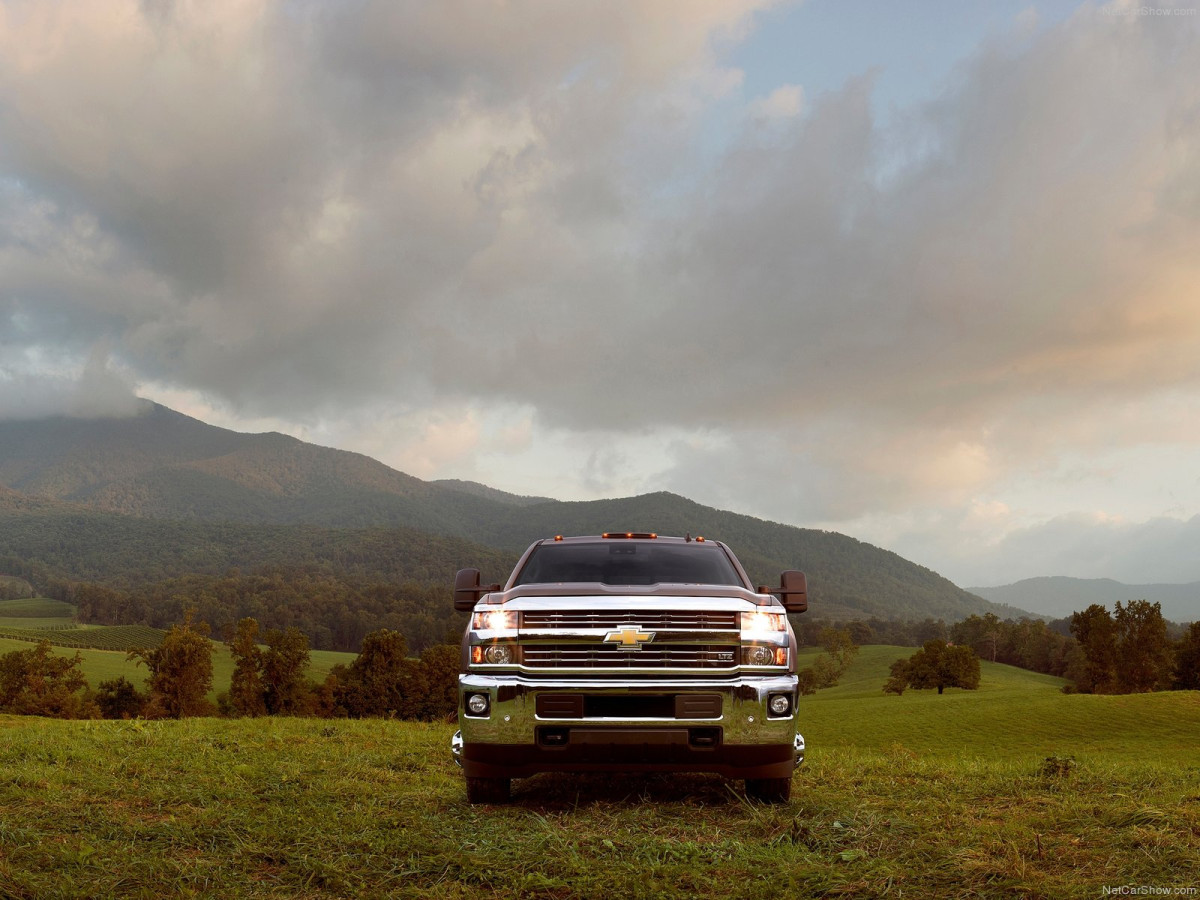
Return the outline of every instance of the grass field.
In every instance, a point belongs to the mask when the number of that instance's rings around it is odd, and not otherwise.
[[[46,598],[0,600],[0,629],[52,629],[77,627],[75,623],[76,608],[71,604]]]
[[[453,726],[375,721],[257,720],[158,722],[68,722],[0,717],[0,897],[308,897],[557,898],[1046,897],[1104,897],[1104,890],[1200,888],[1200,695],[1189,693],[1104,698],[1062,695],[1057,680],[985,663],[980,692],[881,694],[888,662],[912,649],[865,647],[841,686],[802,700],[809,759],[795,776],[792,803],[772,807],[746,801],[739,785],[709,776],[542,776],[517,782],[510,807],[470,807],[447,751]]]

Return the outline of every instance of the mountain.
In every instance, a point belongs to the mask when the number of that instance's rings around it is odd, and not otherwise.
[[[1111,610],[1116,602],[1126,603],[1132,600],[1145,600],[1160,603],[1164,617],[1175,622],[1188,622],[1200,620],[1200,583],[1128,585],[1111,579],[1084,579],[1057,576],[1027,579],[1005,586],[968,588],[970,592],[997,603],[1011,604],[1056,618],[1066,617],[1093,604],[1103,605]]]
[[[212,426],[149,402],[141,415],[120,419],[80,419],[64,417],[0,423],[0,485],[34,497],[64,501],[100,510],[153,518],[283,524],[312,524],[341,527],[400,524],[441,533],[461,533],[462,521],[478,507],[479,498],[421,481],[363,455],[309,444],[278,433],[244,434]]]
[[[837,533],[797,528],[711,508],[666,492],[613,500],[566,502],[513,495],[468,481],[425,482],[360,454],[316,446],[277,433],[244,434],[212,426],[149,402],[140,415],[123,419],[53,418],[0,424],[0,546],[12,556],[35,561],[62,577],[136,578],[147,572],[216,571],[223,565],[316,563],[333,568],[360,544],[375,548],[357,571],[388,577],[425,577],[386,563],[379,553],[405,554],[408,546],[435,538],[458,541],[424,556],[414,571],[431,572],[444,559],[447,583],[457,563],[475,553],[486,580],[504,580],[510,561],[533,540],[553,534],[632,530],[701,534],[729,542],[758,583],[774,584],[783,569],[799,568],[808,572],[813,609],[828,618],[956,619],[992,611],[1007,619],[1023,611],[994,604],[895,554]]]
[[[527,506],[539,503],[550,502],[552,498],[511,494],[489,486],[475,482],[456,479],[440,479],[429,482],[434,485],[447,488],[476,496],[483,497],[518,506]]]

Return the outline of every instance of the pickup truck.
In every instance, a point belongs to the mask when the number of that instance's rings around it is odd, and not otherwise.
[[[797,643],[787,615],[807,610],[806,576],[800,571],[783,571],[778,588],[755,587],[727,545],[700,537],[666,537],[651,533],[615,532],[596,536],[556,537],[535,542],[521,557],[506,584],[482,585],[478,569],[461,569],[455,578],[454,607],[471,615],[463,636],[458,706],[459,729],[452,738],[452,756],[464,772],[469,803],[502,803],[510,799],[511,779],[543,772],[709,772],[744,780],[747,795],[769,803],[789,799],[793,770],[803,761],[804,741],[797,729]]]

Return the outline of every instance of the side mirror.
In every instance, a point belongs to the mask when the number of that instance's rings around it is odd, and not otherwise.
[[[803,613],[808,609],[807,597],[807,585],[805,573],[795,570],[787,570],[781,574],[779,594],[785,608],[790,613]]]
[[[470,612],[483,594],[499,589],[499,585],[481,586],[479,570],[472,568],[465,568],[458,571],[455,578],[454,591],[454,607],[456,611]]]

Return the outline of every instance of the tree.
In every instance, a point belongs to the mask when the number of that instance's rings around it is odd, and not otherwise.
[[[1174,657],[1159,603],[1151,604],[1144,600],[1136,600],[1124,605],[1118,601],[1115,606],[1115,624],[1118,637],[1119,658],[1118,675],[1121,690],[1128,692],[1147,692],[1159,687],[1166,688],[1171,684],[1174,664]]]
[[[211,687],[213,672],[212,658],[215,648],[208,638],[209,628],[205,623],[192,623],[190,611],[183,623],[172,626],[167,632],[158,648],[150,650],[137,650],[129,652],[129,658],[145,662],[150,672],[148,682],[150,698],[147,708],[147,715],[175,718],[196,715],[210,715],[215,711],[205,697]]]
[[[421,654],[420,659],[405,686],[405,717],[429,721],[444,720],[454,715],[458,702],[458,679],[461,651],[460,647],[446,644],[428,646]]]
[[[1000,642],[1005,630],[1005,624],[993,613],[989,612],[983,616],[973,615],[964,620],[953,625],[951,629],[951,637],[957,645],[967,645],[973,647],[978,655],[985,655],[994,663],[998,658]]]
[[[826,627],[821,630],[818,640],[820,644],[832,661],[837,671],[838,678],[843,674],[857,654],[859,648],[853,640],[851,633],[848,629],[837,629]]]
[[[902,695],[909,684],[910,666],[909,659],[897,659],[890,665],[890,677],[883,687],[884,692]]]
[[[407,643],[403,634],[393,630],[381,629],[365,635],[359,654],[347,669],[332,674],[336,681],[338,704],[351,717],[381,716],[400,713],[407,673]]]
[[[855,645],[871,644],[875,636],[871,626],[867,623],[860,620],[853,620],[846,626],[852,641]]]
[[[11,651],[0,657],[0,711],[17,714],[63,718],[96,717],[98,710],[78,694],[88,685],[80,669],[82,658],[78,651],[71,657],[55,656],[48,640],[41,640],[33,649]]]
[[[817,657],[809,667],[799,672],[801,694],[814,693],[818,689],[836,686],[840,678],[849,666],[859,649],[854,642],[849,629],[837,629],[827,626],[821,628],[815,638],[825,651]]]
[[[235,665],[230,684],[229,703],[238,715],[253,717],[265,714],[267,710],[261,673],[262,665],[262,652],[257,644],[259,625],[255,618],[243,618],[238,622],[234,635],[226,642]]]
[[[977,689],[980,681],[980,662],[973,649],[969,647],[949,644],[939,639],[926,641],[923,647],[907,660],[899,660],[891,666],[891,676],[884,687],[885,691],[901,694],[907,685],[915,689],[936,688],[941,695],[946,687],[957,687],[969,690]]]
[[[1085,693],[1106,693],[1115,691],[1118,683],[1117,672],[1118,644],[1116,624],[1105,606],[1093,604],[1083,611],[1072,613],[1070,630],[1077,640],[1085,662],[1082,673],[1076,677],[1077,689]]]
[[[309,687],[303,676],[310,660],[309,643],[308,638],[296,628],[290,627],[283,631],[268,629],[265,639],[267,648],[261,655],[261,675],[266,708],[269,713],[294,715],[305,713],[308,709]]]
[[[117,677],[100,683],[97,690],[95,701],[104,719],[133,719],[141,715],[147,698],[124,676]]]
[[[1174,688],[1184,690],[1200,690],[1200,622],[1193,622],[1176,648]]]

